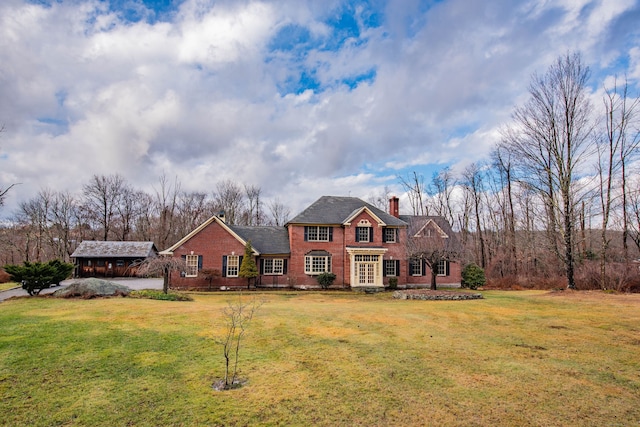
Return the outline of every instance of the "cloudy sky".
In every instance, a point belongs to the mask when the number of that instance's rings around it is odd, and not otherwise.
[[[264,199],[279,197],[295,213],[322,195],[350,195],[365,198],[386,186],[399,193],[398,177],[415,171],[430,179],[432,172],[448,165],[457,168],[485,157],[498,137],[498,128],[509,120],[513,107],[524,102],[532,72],[543,73],[560,54],[579,50],[592,71],[593,91],[597,92],[607,77],[627,75],[635,91],[640,79],[640,0],[487,0],[366,0],[362,1],[316,0],[249,1],[233,0],[1,0],[0,5],[0,120],[0,189],[16,182],[0,214],[6,216],[44,187],[77,192],[92,175],[120,173],[136,188],[151,191],[161,174],[180,179],[183,190],[214,191],[215,183],[225,179],[261,186]]]

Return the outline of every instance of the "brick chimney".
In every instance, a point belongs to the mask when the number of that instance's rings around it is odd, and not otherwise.
[[[392,196],[389,200],[389,213],[393,216],[397,218],[399,218],[399,198],[395,196]]]

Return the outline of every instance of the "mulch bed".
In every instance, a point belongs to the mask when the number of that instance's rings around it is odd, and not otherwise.
[[[430,300],[465,300],[482,299],[483,297],[481,293],[462,292],[456,291],[436,290],[436,291],[425,289],[415,289],[413,290],[399,290],[393,292],[392,297],[396,299]]]

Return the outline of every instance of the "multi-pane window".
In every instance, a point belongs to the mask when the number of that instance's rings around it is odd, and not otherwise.
[[[227,256],[227,264],[226,277],[238,277],[239,267],[239,256],[237,255],[231,255]]]
[[[398,275],[397,268],[397,264],[396,260],[384,260],[384,275],[386,276],[393,277]]]
[[[415,259],[410,259],[410,274],[413,276],[422,276],[423,274],[423,264],[421,259],[417,259],[413,258]]]
[[[397,229],[393,228],[385,228],[384,231],[384,241],[388,243],[395,243],[396,241],[396,233]]]
[[[440,260],[438,263],[437,268],[437,275],[440,276],[446,276],[447,274],[447,265],[448,261],[444,260]]]
[[[284,268],[284,259],[263,259],[264,265],[264,275],[282,275]]]
[[[326,226],[305,226],[305,237],[307,241],[330,241],[330,227]]]
[[[379,258],[379,255],[358,254],[355,257],[354,261],[357,262],[377,262]]]
[[[188,277],[195,277],[197,276],[198,268],[198,255],[186,255],[185,261],[186,263],[186,272],[185,276]]]
[[[356,241],[361,242],[370,242],[371,240],[371,227],[356,227]]]
[[[324,272],[331,272],[331,256],[323,256],[309,255],[305,257],[305,274],[314,275],[320,274]]]

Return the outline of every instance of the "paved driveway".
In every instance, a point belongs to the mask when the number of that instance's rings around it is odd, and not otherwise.
[[[163,282],[162,278],[112,278],[107,280],[126,286],[133,290],[150,289],[162,289]],[[0,302],[15,296],[28,296],[27,292],[21,288],[12,289],[0,292]],[[67,286],[78,279],[70,279],[62,282],[58,288],[58,286],[42,290],[40,294],[46,294],[54,292],[59,289]]]

